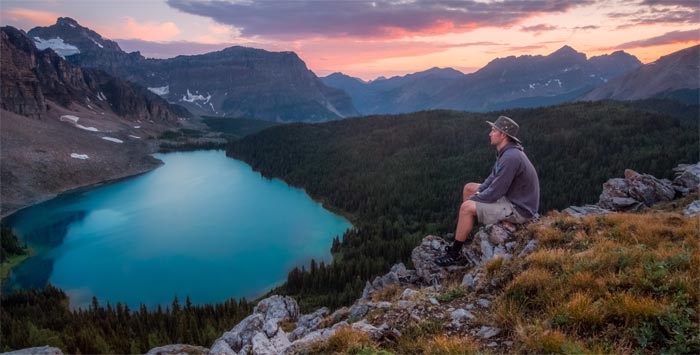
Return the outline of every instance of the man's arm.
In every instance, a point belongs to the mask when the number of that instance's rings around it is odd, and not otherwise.
[[[515,176],[520,162],[515,155],[509,154],[504,154],[498,162],[499,168],[497,172],[492,173],[493,178],[487,187],[469,198],[469,199],[477,202],[492,203],[505,195],[509,188]]]
[[[480,184],[477,190],[477,193],[480,193],[487,189],[491,184],[495,178],[495,172],[493,168],[490,174],[485,181]]]

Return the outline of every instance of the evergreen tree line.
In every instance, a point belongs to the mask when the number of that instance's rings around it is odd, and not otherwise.
[[[537,109],[520,109],[483,114],[448,111],[430,111],[399,115],[372,116],[318,124],[292,124],[273,127],[231,144],[226,151],[228,155],[245,161],[268,177],[278,177],[295,186],[301,187],[327,207],[343,214],[353,222],[354,227],[332,242],[333,261],[329,264],[312,261],[309,267],[294,268],[289,274],[287,282],[272,292],[296,296],[304,313],[322,306],[334,308],[352,303],[359,295],[366,281],[386,272],[394,263],[403,262],[410,266],[410,252],[426,234],[453,233],[464,182],[483,180],[489,173],[495,158],[494,148],[489,145],[487,120],[493,121],[502,113],[521,123],[521,137],[526,151],[538,171],[542,189],[541,212],[596,201],[602,185],[608,178],[621,176],[625,167],[671,179],[671,170],[676,164],[698,162],[697,106],[687,106],[661,101],[663,105],[652,103],[577,103]],[[67,294],[51,285],[41,290],[28,290],[2,295],[0,302],[0,351],[45,345],[56,346],[69,353],[142,353],[160,345],[182,343],[209,347],[215,339],[252,312],[254,302],[232,300],[214,305],[191,305],[187,299],[183,307],[177,299],[168,307],[130,309],[122,304],[100,306],[95,299],[88,309],[69,310]],[[15,246],[3,230],[3,255]],[[673,116],[657,111],[672,112]]]
[[[410,252],[426,234],[448,234],[454,231],[464,183],[480,182],[488,175],[495,161],[495,148],[489,145],[487,120],[492,122],[503,113],[521,124],[520,137],[526,152],[538,171],[541,187],[540,212],[597,202],[603,183],[613,177],[622,177],[625,168],[659,177],[672,178],[672,168],[678,164],[698,162],[697,107],[664,100],[626,103],[610,102],[582,102],[535,109],[517,109],[488,113],[469,113],[440,110],[397,115],[379,115],[312,125],[300,123],[274,127],[232,143],[226,152],[229,156],[245,161],[266,177],[282,179],[291,185],[304,188],[312,197],[350,218],[354,227],[343,235],[342,241],[334,241],[332,262],[307,269],[296,268],[289,273],[287,283],[274,291],[295,296],[305,312],[321,306],[336,307],[349,304],[358,297],[365,282],[387,271],[394,263],[403,262],[410,266]],[[665,109],[673,114],[659,113]]]
[[[77,354],[133,353],[142,354],[155,347],[167,344],[183,343],[208,347],[225,332],[252,312],[254,304],[242,299],[238,301],[232,299],[223,303],[200,305],[192,305],[188,296],[182,305],[176,296],[171,305],[164,309],[160,306],[150,309],[143,305],[138,309],[132,310],[122,303],[102,305],[93,297],[92,304],[86,309],[69,310],[68,297],[63,291],[49,284],[43,289],[22,290],[3,296],[0,309],[0,328],[2,332],[2,340],[0,346],[2,352],[24,348],[48,345],[60,348],[66,353]]]
[[[4,263],[10,256],[19,255],[23,255],[27,253],[26,248],[20,244],[18,239],[10,229],[3,225],[4,226],[0,226],[0,263]]]

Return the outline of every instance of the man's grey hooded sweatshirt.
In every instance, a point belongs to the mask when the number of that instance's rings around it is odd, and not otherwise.
[[[472,196],[470,200],[485,203],[493,203],[503,196],[510,200],[519,214],[528,219],[533,218],[537,213],[539,206],[539,200],[540,192],[538,176],[534,167],[525,154],[521,145],[510,141],[497,155],[497,160],[490,175],[478,188],[479,193]]]

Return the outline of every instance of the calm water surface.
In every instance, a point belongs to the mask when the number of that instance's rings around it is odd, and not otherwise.
[[[41,287],[48,282],[68,292],[73,307],[85,307],[95,295],[102,304],[122,302],[133,308],[143,303],[149,306],[169,304],[176,294],[182,301],[188,294],[194,304],[218,302],[234,297],[257,297],[285,279],[292,267],[307,264],[312,259],[330,261],[331,239],[352,226],[348,221],[325,210],[302,190],[290,187],[280,180],[264,179],[243,162],[227,158],[224,151],[199,151],[154,155],[166,164],[152,172],[128,180],[82,192],[68,194],[21,211],[7,218],[8,224],[35,249],[37,254],[16,268],[5,286],[6,290],[20,288]]]

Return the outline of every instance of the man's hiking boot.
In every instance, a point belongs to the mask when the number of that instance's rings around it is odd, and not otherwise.
[[[467,259],[460,253],[455,254],[448,252],[444,254],[444,255],[433,260],[436,265],[443,267],[454,265],[463,265],[467,263]]]

